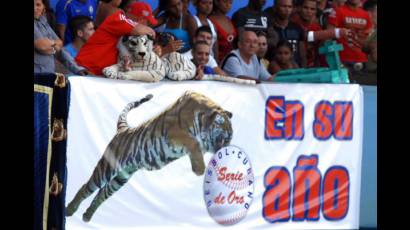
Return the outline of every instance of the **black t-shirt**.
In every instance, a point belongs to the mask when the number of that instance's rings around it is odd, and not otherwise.
[[[274,9],[273,7],[269,7],[267,8],[263,11],[265,15],[267,15],[268,20],[268,24],[271,25],[273,24],[274,16],[275,14]]]
[[[279,27],[274,24],[273,25],[274,30],[276,31],[279,36],[279,40],[287,40],[292,46],[294,54],[294,58],[300,67],[301,65],[300,55],[299,52],[300,52],[298,43],[302,41],[305,41],[305,35],[303,29],[298,25],[294,23],[289,21],[289,23],[287,27],[283,29]]]
[[[248,7],[245,7],[241,8],[233,14],[232,18],[233,24],[234,24],[236,28],[243,27],[246,29],[252,30],[256,32],[259,31],[264,31],[266,34],[269,25],[268,22],[268,16],[266,13],[262,12],[257,12],[249,10]]]

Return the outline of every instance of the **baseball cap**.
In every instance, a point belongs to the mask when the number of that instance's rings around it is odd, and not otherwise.
[[[158,23],[156,19],[154,18],[151,7],[149,4],[142,2],[135,2],[129,6],[129,13],[137,17],[143,17],[149,21],[151,23],[149,24],[155,25]]]

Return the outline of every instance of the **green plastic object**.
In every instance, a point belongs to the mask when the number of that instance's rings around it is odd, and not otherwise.
[[[287,70],[279,71],[273,81],[278,82],[288,82],[311,83],[349,83],[348,70],[342,66],[339,56],[339,51],[343,50],[342,45],[336,43],[336,41],[326,41],[324,45],[319,48],[319,53],[325,55],[329,68],[307,68],[291,69]]]

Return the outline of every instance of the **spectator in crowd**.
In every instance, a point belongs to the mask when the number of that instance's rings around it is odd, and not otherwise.
[[[192,56],[193,56],[191,60],[195,65],[197,69],[196,77],[194,78],[197,80],[201,80],[205,73],[206,74],[216,74],[213,69],[213,68],[207,65],[209,61],[210,53],[210,45],[205,41],[198,41],[194,43],[192,50]]]
[[[208,17],[211,13],[213,8],[213,0],[194,0],[193,3],[196,8],[197,12],[197,15],[194,15],[188,18],[188,31],[191,38],[193,38],[195,35],[196,30],[201,26],[206,25],[204,26],[209,26],[212,32],[211,52],[211,56],[216,57],[218,57],[217,36],[217,34],[215,28],[213,24],[208,18]],[[191,45],[192,43],[194,41],[191,41]]]
[[[46,0],[42,2],[44,2],[45,10],[46,8],[45,15],[48,23],[55,33],[57,33],[57,29],[56,20],[55,11],[50,7],[50,3],[49,0]],[[68,0],[64,0],[66,1]]]
[[[239,9],[232,15],[232,20],[238,31],[245,29],[256,31],[254,32],[261,31],[267,33],[268,27],[268,17],[266,13],[262,11],[262,9],[266,2],[266,0],[249,0],[248,5],[245,7]]]
[[[195,43],[200,41],[204,41],[208,43],[209,46],[211,46],[212,38],[212,32],[209,26],[201,26],[196,30],[195,35],[193,39]],[[221,75],[225,75],[225,73],[218,65],[213,56],[210,56],[207,65],[213,69],[215,73]],[[184,57],[190,60],[193,58],[193,50],[190,50],[182,54]]]
[[[300,66],[305,67],[307,66],[306,53],[304,32],[302,28],[289,20],[293,10],[293,4],[292,0],[277,0],[274,6],[273,11],[274,15],[271,15],[269,23],[278,34],[280,40],[286,40],[292,45],[292,49],[294,54],[294,58],[296,62]],[[268,58],[271,60],[273,56],[272,52],[268,53]],[[268,12],[272,12],[271,10]]]
[[[189,9],[190,0],[181,0],[182,2],[182,10],[183,14],[187,14],[191,15],[193,14],[189,11],[188,7]],[[163,16],[164,10],[164,9],[159,10],[161,9],[158,6],[153,12],[154,16],[157,18],[159,18]]]
[[[119,10],[112,15],[108,16],[87,42],[80,50],[76,58],[78,64],[87,68],[93,75],[102,75],[102,69],[117,63],[117,54],[118,56],[117,44],[121,36],[130,35],[141,35],[146,34],[155,37],[155,31],[149,27],[141,23],[136,23],[142,15],[152,24],[155,25],[157,21],[155,19],[152,14],[151,8],[147,3],[137,2],[129,6],[127,13],[122,10]],[[141,7],[141,4],[145,4],[149,10],[147,15],[140,12],[145,9]]]
[[[181,0],[182,2],[183,7],[182,8],[183,13],[186,14],[192,15],[193,14],[189,11],[188,7],[189,9],[190,0]]]
[[[219,64],[226,55],[234,49],[233,42],[237,36],[237,31],[230,18],[226,15],[230,10],[232,6],[232,0],[214,0],[213,9],[212,13],[209,17],[216,29],[218,35],[217,38],[218,39],[217,43],[218,50],[217,55],[213,55]]]
[[[362,69],[364,63],[368,61],[367,55],[362,51],[363,45],[367,38],[373,27],[371,19],[368,13],[364,10],[360,8],[361,0],[347,0],[346,4],[336,9],[335,12],[329,15],[328,22],[329,23],[328,28],[332,29],[336,27],[341,27],[352,30],[352,35],[347,38],[342,37],[336,40],[343,45],[343,49],[340,53],[340,57],[341,61],[350,71],[351,82],[354,82],[354,74]]]
[[[306,38],[308,31],[319,31],[323,29],[319,24],[316,19],[317,5],[317,0],[302,0],[298,12],[291,17],[291,21],[299,26],[303,29],[305,36]],[[314,67],[319,66],[319,55],[318,50],[320,45],[320,41],[309,42],[306,40],[303,42],[306,50],[307,67]]]
[[[367,11],[371,19],[373,27],[373,29],[372,33],[377,30],[377,0],[368,0],[364,3],[363,8],[366,12]]]
[[[71,19],[76,16],[82,15],[87,16],[95,20],[96,14],[97,4],[97,0],[59,0],[61,1],[65,1],[65,4],[57,3],[56,11],[57,25],[57,29],[59,37],[63,40],[64,44],[67,44],[73,41],[73,32],[68,28],[68,24]]]
[[[238,45],[238,49],[231,51],[224,60],[222,64],[222,68],[229,76],[233,76],[238,78],[245,79],[256,80],[258,83],[262,80],[272,80],[274,76],[270,75],[263,65],[259,61],[256,55],[258,51],[258,37],[254,31],[249,31],[245,30],[244,32],[239,34]]]
[[[346,0],[333,0],[332,2],[332,6],[335,10],[336,9],[339,7],[343,6],[346,2]]]
[[[238,33],[242,33],[245,29],[248,30],[252,30],[256,33],[260,31],[267,33],[268,43],[269,48],[274,48],[279,39],[278,34],[272,29],[270,25],[269,14],[262,10],[262,9],[266,2],[266,0],[249,0],[248,5],[245,7],[240,9],[233,14],[232,20],[237,29]]]
[[[95,26],[98,27],[105,19],[105,18],[119,10],[120,2],[121,4],[122,0],[100,0],[98,5],[96,15],[95,22]]]
[[[138,1],[139,0],[122,0],[119,6],[117,7],[119,8],[125,11],[126,11],[127,8],[134,3]],[[154,16],[155,18],[155,13]]]
[[[297,64],[293,59],[293,50],[291,45],[288,41],[284,40],[283,40],[279,42],[278,41],[277,47],[275,51],[275,56],[274,60],[270,63],[269,68],[269,72],[273,74],[275,74],[281,70],[299,68]]]
[[[257,54],[257,56],[259,60],[264,66],[267,70],[270,62],[265,57],[266,54],[268,49],[267,38],[265,33],[263,32],[259,32],[258,34],[257,32],[259,48]]]
[[[86,73],[85,69],[78,66],[70,55],[62,49],[63,43],[52,29],[48,23],[45,15],[46,11],[45,4],[44,5],[45,0],[34,0],[34,73],[55,73],[55,62],[54,57],[58,58],[68,69],[74,73],[81,75],[85,75]]]
[[[163,15],[158,18],[158,26],[156,27],[156,31],[161,32],[166,32],[171,33],[179,40],[183,41],[184,47],[178,51],[182,53],[190,50],[190,37],[188,31],[188,25],[187,21],[190,16],[187,12],[183,12],[183,5],[181,0],[160,0],[158,8],[159,12],[164,11]]]
[[[74,33],[74,38],[73,42],[68,44],[64,46],[64,49],[74,58],[77,56],[78,52],[81,48],[88,40],[95,31],[94,24],[91,18],[90,18],[86,16],[75,16],[77,17],[73,17],[70,21],[70,25],[71,29]]]
[[[372,20],[373,26],[373,30],[367,40],[364,46],[363,51],[367,53],[368,55],[368,61],[365,66],[365,70],[370,73],[374,73],[377,74],[377,1],[375,0],[369,0],[364,3],[363,8],[365,10],[368,12]]]

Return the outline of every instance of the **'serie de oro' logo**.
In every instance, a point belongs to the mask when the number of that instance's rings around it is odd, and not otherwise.
[[[243,150],[235,146],[226,146],[228,147],[221,148],[211,159],[205,171],[204,184],[204,197],[208,212],[213,219],[218,223],[224,225],[232,225],[237,223],[245,217],[253,199],[254,187],[254,177],[249,157],[246,154]]]

